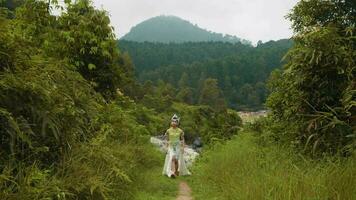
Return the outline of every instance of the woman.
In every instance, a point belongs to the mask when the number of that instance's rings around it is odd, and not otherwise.
[[[163,174],[169,176],[167,177],[175,178],[176,176],[183,175],[190,175],[190,173],[186,167],[185,162],[183,157],[184,153],[184,132],[179,128],[178,127],[179,123],[179,119],[177,115],[175,113],[171,120],[171,127],[166,131],[165,136],[167,140],[167,152],[165,160],[165,162],[163,170]]]

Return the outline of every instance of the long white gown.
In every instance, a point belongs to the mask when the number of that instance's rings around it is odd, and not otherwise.
[[[172,160],[176,155],[178,158],[178,169],[179,175],[191,175],[191,174],[187,168],[184,158],[184,150],[179,146],[181,146],[180,141],[179,143],[173,144],[169,144],[168,147],[165,159],[165,161],[163,169],[163,175],[168,175],[166,176],[171,177],[172,174],[174,174],[174,172],[172,169]]]

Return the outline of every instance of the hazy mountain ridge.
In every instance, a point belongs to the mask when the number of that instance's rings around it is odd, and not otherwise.
[[[130,32],[123,36],[120,40],[124,40],[140,42],[152,42],[171,43],[196,42],[213,41],[217,41],[235,43],[251,44],[251,42],[231,35],[225,35],[218,33],[212,32],[201,28],[195,25],[188,21],[175,16],[168,16],[162,15],[160,16],[154,17],[144,21],[138,24],[131,29]]]

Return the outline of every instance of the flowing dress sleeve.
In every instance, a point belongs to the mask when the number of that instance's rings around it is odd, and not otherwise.
[[[181,139],[180,137],[182,144],[182,148],[180,149],[180,153],[178,161],[178,167],[179,175],[191,175],[191,174],[186,165],[184,157],[185,156],[184,149],[185,142],[184,139],[184,133],[182,130]]]
[[[165,138],[167,143],[168,143],[168,147],[166,153],[164,165],[162,173],[163,175],[167,175],[169,178],[173,173],[171,169],[171,162],[173,157],[171,145],[170,147],[169,142],[169,131],[167,130],[165,134]],[[167,146],[166,144],[165,146]]]

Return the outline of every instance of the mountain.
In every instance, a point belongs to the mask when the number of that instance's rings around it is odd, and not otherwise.
[[[126,40],[131,41],[142,42],[149,41],[147,42],[175,43],[192,42],[215,41],[227,42],[234,43],[238,43],[251,44],[251,42],[246,40],[241,39],[235,36],[229,35],[224,35],[220,33],[211,32],[201,28],[187,21],[175,16],[166,16],[162,15],[155,17],[151,18],[140,23],[132,28],[129,33],[122,37],[121,40]]]

